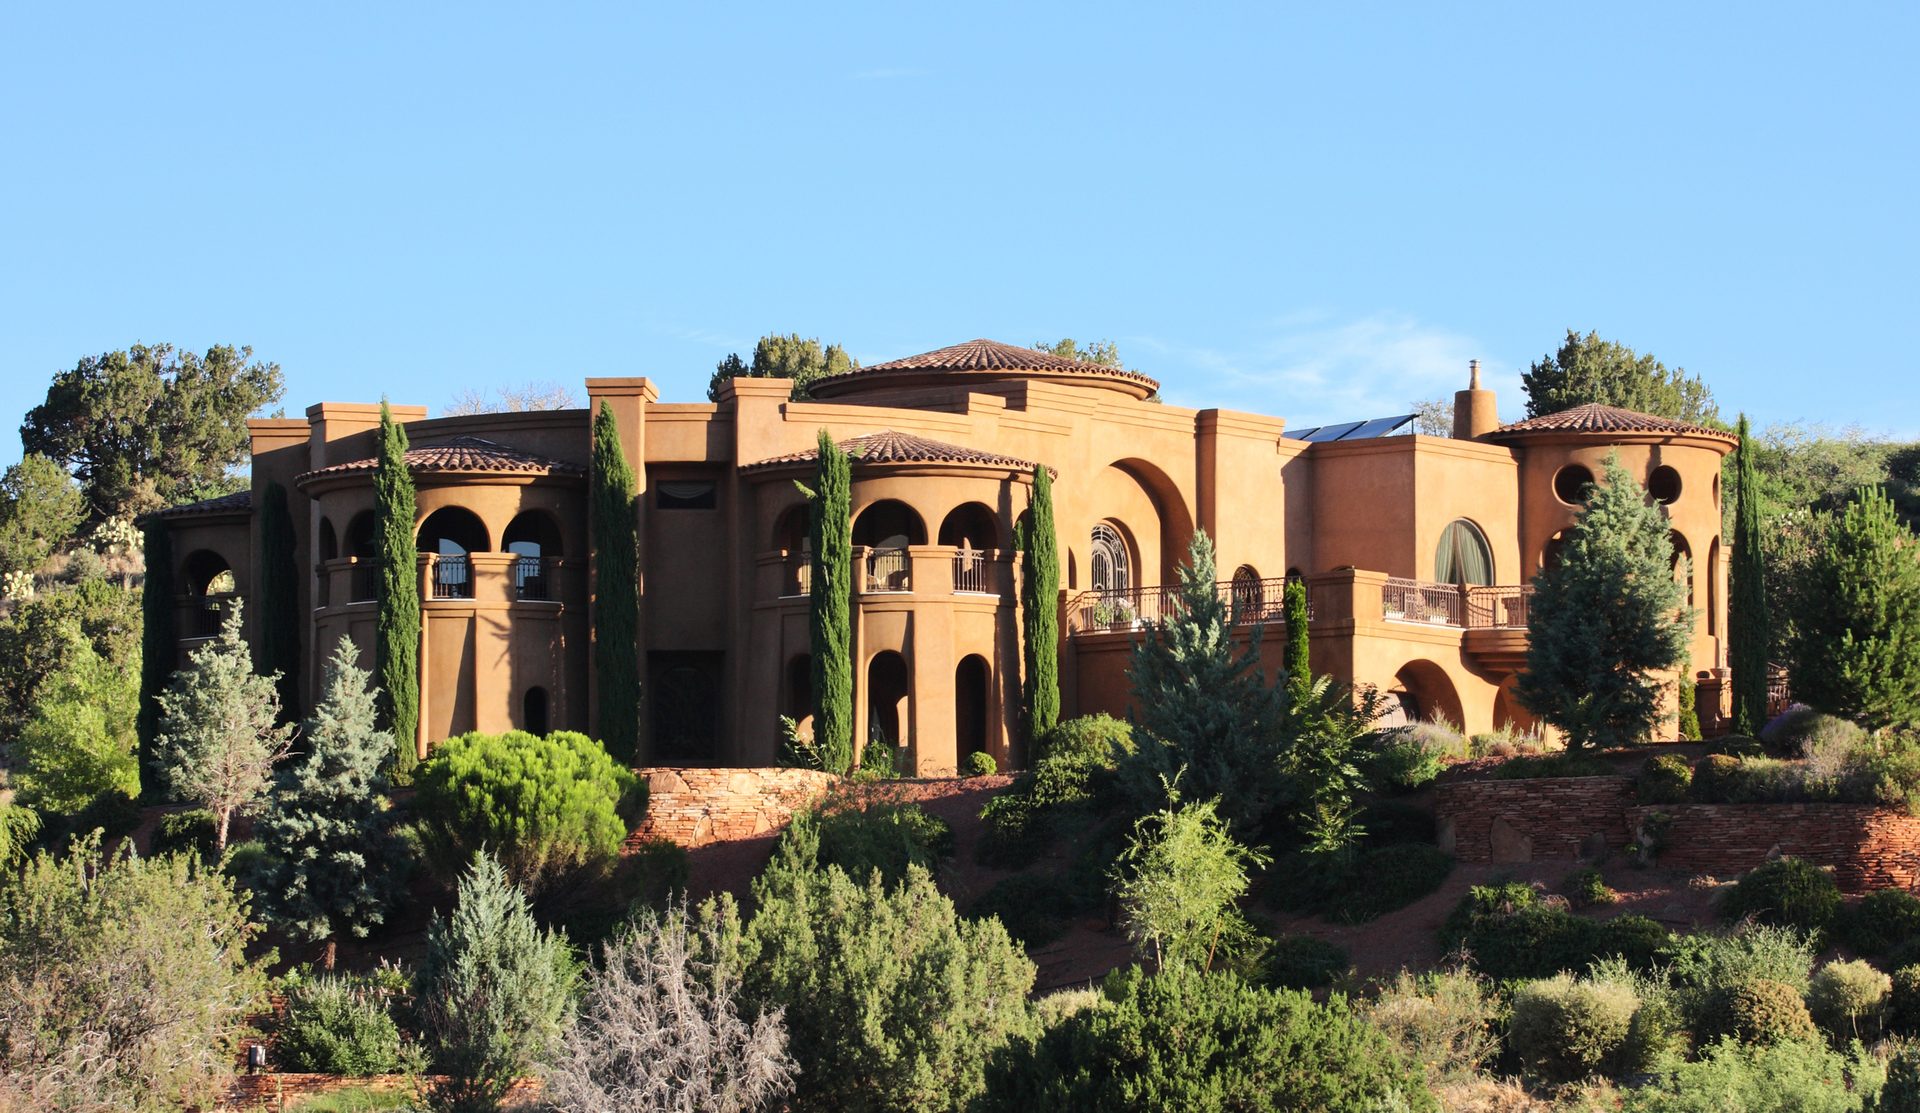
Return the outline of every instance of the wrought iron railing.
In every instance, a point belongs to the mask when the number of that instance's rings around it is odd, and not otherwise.
[[[1391,577],[1384,587],[1382,595],[1383,617],[1389,620],[1475,629],[1526,629],[1533,588],[1529,585],[1491,586],[1443,584]]]
[[[812,556],[810,552],[804,551],[794,554],[789,554],[785,561],[782,571],[781,596],[787,598],[807,596],[811,591]]]
[[[466,556],[440,556],[434,561],[431,582],[432,599],[473,599],[473,582],[471,564]]]
[[[1465,625],[1469,628],[1525,628],[1528,624],[1529,606],[1534,588],[1526,585],[1505,586],[1470,586],[1466,588],[1466,602]]]
[[[1177,585],[1162,585],[1114,591],[1096,590],[1084,592],[1068,601],[1067,633],[1092,633],[1131,630],[1160,621],[1179,610],[1181,588]],[[1286,577],[1258,580],[1222,581],[1215,585],[1218,598],[1226,605],[1229,621],[1235,625],[1275,624],[1283,620]]]
[[[550,601],[556,598],[552,578],[555,566],[551,560],[538,556],[523,555],[517,557],[511,567],[512,586],[515,598],[521,601]]]
[[[188,638],[211,638],[219,635],[234,596],[230,594],[195,596],[184,636]]]
[[[380,563],[374,560],[360,559],[351,564],[349,576],[349,602],[371,602],[377,598]]]
[[[953,590],[957,593],[979,593],[988,591],[986,556],[985,552],[968,549],[963,549],[953,555]]]
[[[871,550],[866,557],[864,586],[862,590],[866,593],[911,592],[911,570],[908,552],[905,548],[881,548]]]

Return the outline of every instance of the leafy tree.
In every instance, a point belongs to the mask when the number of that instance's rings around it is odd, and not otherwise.
[[[1416,1066],[1406,1063],[1383,1033],[1352,1011],[1337,993],[1323,1006],[1302,991],[1258,989],[1230,975],[1174,968],[1150,977],[1135,970],[1110,976],[1105,1001],[1072,1014],[1037,1037],[1020,1038],[993,1056],[983,1097],[973,1107],[975,1113],[1045,1113],[1087,1110],[1269,1110],[1278,1113],[1371,1113],[1378,1110],[1434,1111],[1437,1107]]]
[[[1649,501],[1643,487],[1610,455],[1605,462],[1603,482],[1594,487],[1567,535],[1561,559],[1537,575],[1530,609],[1527,665],[1515,688],[1522,704],[1565,732],[1571,750],[1641,741],[1659,717],[1665,681],[1656,674],[1672,670],[1684,661],[1693,615],[1685,608],[1684,587],[1673,575],[1669,529],[1658,506]]]
[[[1282,690],[1280,708],[1265,727],[1270,749],[1278,753],[1279,770],[1285,777],[1295,825],[1304,840],[1304,848],[1311,854],[1345,856],[1366,832],[1358,823],[1360,809],[1354,801],[1368,787],[1360,763],[1364,740],[1384,711],[1384,702],[1374,688],[1351,689],[1324,676],[1316,678],[1297,694],[1290,688]],[[1327,858],[1321,865],[1342,867],[1346,862]]]
[[[1109,340],[1094,341],[1082,348],[1071,338],[1065,338],[1053,343],[1037,342],[1033,345],[1034,349],[1054,355],[1107,367],[1124,368],[1116,344]]]
[[[818,463],[814,489],[810,493],[811,552],[810,595],[810,639],[815,743],[827,772],[845,774],[853,765],[853,718],[850,595],[852,589],[850,460],[823,428],[818,435]]]
[[[538,928],[524,894],[514,887],[499,864],[482,854],[459,884],[456,907],[448,919],[433,916],[417,986],[420,1032],[434,1068],[443,1075],[427,1092],[427,1106],[438,1113],[492,1113],[516,1081],[552,1059],[569,1016],[581,973],[564,934]]]
[[[1733,733],[1756,737],[1767,718],[1767,670],[1773,641],[1769,620],[1765,544],[1762,531],[1761,500],[1752,439],[1747,418],[1743,412],[1738,423],[1739,444],[1736,450],[1735,521],[1728,618],[1730,641],[1729,657],[1733,675]]]
[[[409,446],[405,428],[393,420],[388,403],[383,398],[374,486],[378,529],[375,555],[377,560],[375,673],[379,679],[381,726],[392,734],[394,745],[393,777],[397,783],[408,783],[418,759],[416,744],[419,714],[419,645],[421,633],[421,605],[417,551],[414,533],[417,513],[414,482],[404,458]]]
[[[219,870],[185,856],[139,858],[129,842],[109,857],[95,834],[81,837],[64,856],[37,854],[16,883],[0,890],[0,1097],[10,1080],[23,1108],[139,1111],[213,1107],[221,1097],[247,1027],[245,1019],[264,999],[265,970],[245,952],[260,929],[250,918],[245,898]]]
[[[240,635],[242,606],[237,599],[224,620],[220,635],[192,652],[189,666],[176,674],[167,691],[158,698],[163,712],[157,744],[165,780],[177,796],[203,806],[215,815],[217,852],[225,853],[231,816],[252,806],[266,794],[274,764],[289,752],[294,727],[280,724],[276,677],[263,677],[253,672],[249,650]]]
[[[1034,966],[997,920],[962,919],[922,867],[909,866],[904,883],[887,888],[876,874],[861,885],[836,866],[819,867],[817,839],[804,835],[782,840],[769,867],[753,883],[754,916],[733,951],[745,974],[746,999],[764,1011],[784,1005],[793,1056],[803,1065],[791,1108],[865,1113],[897,1109],[960,1109],[980,1090],[987,1056],[1008,1038],[1031,1030],[1025,998],[1034,978]]]
[[[1220,813],[1238,830],[1259,822],[1279,790],[1278,752],[1272,736],[1260,728],[1276,708],[1274,693],[1265,687],[1258,666],[1258,641],[1243,653],[1235,653],[1227,608],[1216,587],[1214,547],[1204,531],[1194,532],[1188,561],[1179,572],[1179,590],[1165,619],[1149,626],[1146,636],[1133,650],[1129,671],[1135,697],[1132,721],[1138,750],[1121,765],[1122,782],[1140,814],[1161,806],[1175,776],[1195,798],[1220,799]]]
[[[160,718],[159,698],[174,670],[178,656],[171,535],[164,523],[150,518],[144,526],[146,571],[142,586],[141,605],[140,689],[137,716],[138,738],[138,765],[142,798],[150,800],[158,796],[154,780],[157,758],[156,742]]]
[[[88,514],[85,496],[72,476],[57,461],[37,453],[28,453],[0,477],[0,572],[31,571],[39,568],[48,558],[71,542]]]
[[[1296,698],[1304,695],[1310,688],[1313,678],[1310,661],[1310,618],[1307,588],[1304,581],[1296,577],[1286,581],[1283,598],[1283,610],[1286,641],[1284,647],[1284,672],[1289,693]]]
[[[284,486],[274,481],[265,486],[261,511],[261,552],[258,583],[264,611],[261,635],[265,671],[278,674],[282,716],[289,722],[300,719],[301,627],[298,598],[300,575],[296,561],[296,538]]]
[[[1264,853],[1237,844],[1218,815],[1216,800],[1180,804],[1177,790],[1168,786],[1169,807],[1137,820],[1128,843],[1115,862],[1113,881],[1128,937],[1161,970],[1173,965],[1198,970],[1213,969],[1217,959],[1243,954],[1255,944],[1258,935],[1237,907],[1249,887],[1248,868],[1263,868],[1270,860]]]
[[[1811,571],[1813,592],[1824,604],[1808,615],[1798,643],[1793,678],[1796,695],[1824,711],[1855,719],[1872,728],[1920,723],[1920,543],[1900,522],[1891,500],[1880,489],[1862,489],[1834,522],[1825,549],[1815,557]]]
[[[731,353],[719,362],[709,384],[708,399],[717,402],[722,384],[734,377],[781,378],[792,380],[792,400],[808,399],[810,384],[818,379],[855,370],[860,366],[837,344],[823,346],[817,338],[807,339],[796,334],[765,334],[756,344],[750,366],[735,353]]]
[[[575,732],[556,732],[543,738],[520,730],[502,734],[468,733],[442,742],[419,772],[414,803],[418,831],[427,857],[445,875],[453,875],[478,852],[491,853],[514,884],[537,893],[578,870],[608,868],[646,801],[645,785],[595,741]]]
[[[1454,401],[1449,395],[1437,398],[1415,402],[1412,407],[1414,420],[1413,433],[1441,437],[1452,437],[1454,429]]]
[[[393,746],[390,734],[377,729],[375,698],[368,686],[369,673],[356,665],[358,654],[349,638],[342,636],[328,661],[323,692],[301,734],[302,749],[282,768],[256,832],[272,858],[263,889],[270,917],[295,936],[318,942],[347,934],[362,938],[383,922],[397,886],[398,848],[388,826],[385,767]]]
[[[1708,387],[1696,376],[1689,376],[1680,368],[1669,369],[1658,360],[1591,332],[1584,336],[1570,329],[1559,350],[1536,361],[1522,377],[1527,397],[1527,417],[1534,417],[1596,402],[1688,422],[1701,423],[1717,421],[1718,411]]]
[[[638,660],[638,541],[635,520],[636,479],[632,465],[627,461],[612,408],[604,399],[594,422],[592,516],[595,550],[594,661],[598,690],[598,730],[610,753],[629,765],[638,757],[641,695]]]
[[[491,398],[481,391],[471,388],[461,391],[442,412],[443,417],[476,415],[489,413],[549,411],[579,408],[579,399],[572,388],[556,382],[530,382],[516,386],[499,386]]]
[[[35,810],[17,802],[12,790],[0,786],[0,880],[10,880],[20,862],[25,858],[30,843],[41,830],[41,822]]]
[[[42,454],[77,475],[96,520],[133,516],[146,510],[196,497],[201,489],[224,484],[230,471],[246,460],[250,442],[244,422],[248,415],[280,399],[284,384],[278,364],[251,362],[251,347],[212,346],[203,356],[161,345],[133,347],[80,360],[73,369],[56,374],[43,403],[29,412],[20,430],[25,452]]]
[[[1060,707],[1058,660],[1059,555],[1051,491],[1051,474],[1045,466],[1034,466],[1030,516],[1022,526],[1016,543],[1022,552],[1022,617],[1026,672],[1022,682],[1028,738],[1038,740],[1059,723]]]
[[[678,901],[657,917],[650,912],[606,948],[601,965],[589,972],[577,1019],[565,1032],[554,1066],[547,1072],[543,1098],[555,1106],[585,1113],[620,1113],[637,1109],[713,1113],[751,1113],[791,1092],[798,1068],[788,1051],[782,1010],[775,1008],[750,1019],[741,1012],[739,972],[723,958],[722,922],[714,916],[695,917]]]
[[[136,720],[138,695],[135,676],[98,654],[75,626],[66,627],[69,644],[61,669],[41,686],[35,714],[14,744],[13,755],[22,802],[47,812],[77,812],[105,793],[134,797],[140,792]]]
[[[17,737],[36,713],[42,687],[61,672],[74,643],[70,635],[75,626],[100,657],[131,671],[142,635],[138,597],[105,579],[91,578],[71,586],[45,591],[30,600],[18,602],[0,618],[0,739]]]

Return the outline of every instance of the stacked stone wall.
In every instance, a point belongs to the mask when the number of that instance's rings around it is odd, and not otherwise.
[[[1920,884],[1920,819],[1903,812],[1864,805],[1811,803],[1807,804],[1692,804],[1627,808],[1627,821],[1635,831],[1652,835],[1661,824],[1647,825],[1648,816],[1658,812],[1668,817],[1658,835],[1657,865],[1728,877],[1751,870],[1773,857],[1793,856],[1832,868],[1838,885],[1847,892],[1864,892],[1887,887],[1911,890]]]
[[[1518,862],[1599,857],[1603,850],[1623,850],[1630,840],[1624,810],[1633,802],[1633,780],[1625,777],[1606,776],[1446,782],[1437,786],[1435,810],[1441,847],[1467,862]]]
[[[647,768],[637,771],[648,780],[649,796],[646,815],[630,841],[664,839],[689,848],[771,834],[786,826],[795,811],[811,807],[821,799],[839,778],[816,770],[788,768],[684,768]]]

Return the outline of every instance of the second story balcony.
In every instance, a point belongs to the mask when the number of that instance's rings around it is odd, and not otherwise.
[[[545,603],[584,602],[583,570],[562,557],[520,555],[511,553],[477,552],[458,555],[420,554],[418,571],[421,599],[429,603]],[[316,589],[315,606],[372,604],[377,598],[381,566],[378,561],[361,558],[343,558],[325,562]]]
[[[982,596],[1006,602],[1012,599],[1015,584],[1013,567],[1018,554],[1008,551],[974,549],[968,546],[911,545],[852,548],[853,588],[858,597],[913,596],[923,597]],[[811,591],[813,574],[811,553],[803,550],[763,554],[759,561],[763,578],[775,579],[778,598],[788,600],[807,598]]]

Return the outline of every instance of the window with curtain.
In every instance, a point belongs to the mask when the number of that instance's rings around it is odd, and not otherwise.
[[[1462,585],[1489,586],[1493,584],[1493,569],[1490,547],[1481,531],[1472,522],[1462,519],[1450,523],[1442,533],[1435,558],[1435,578],[1438,582]]]

